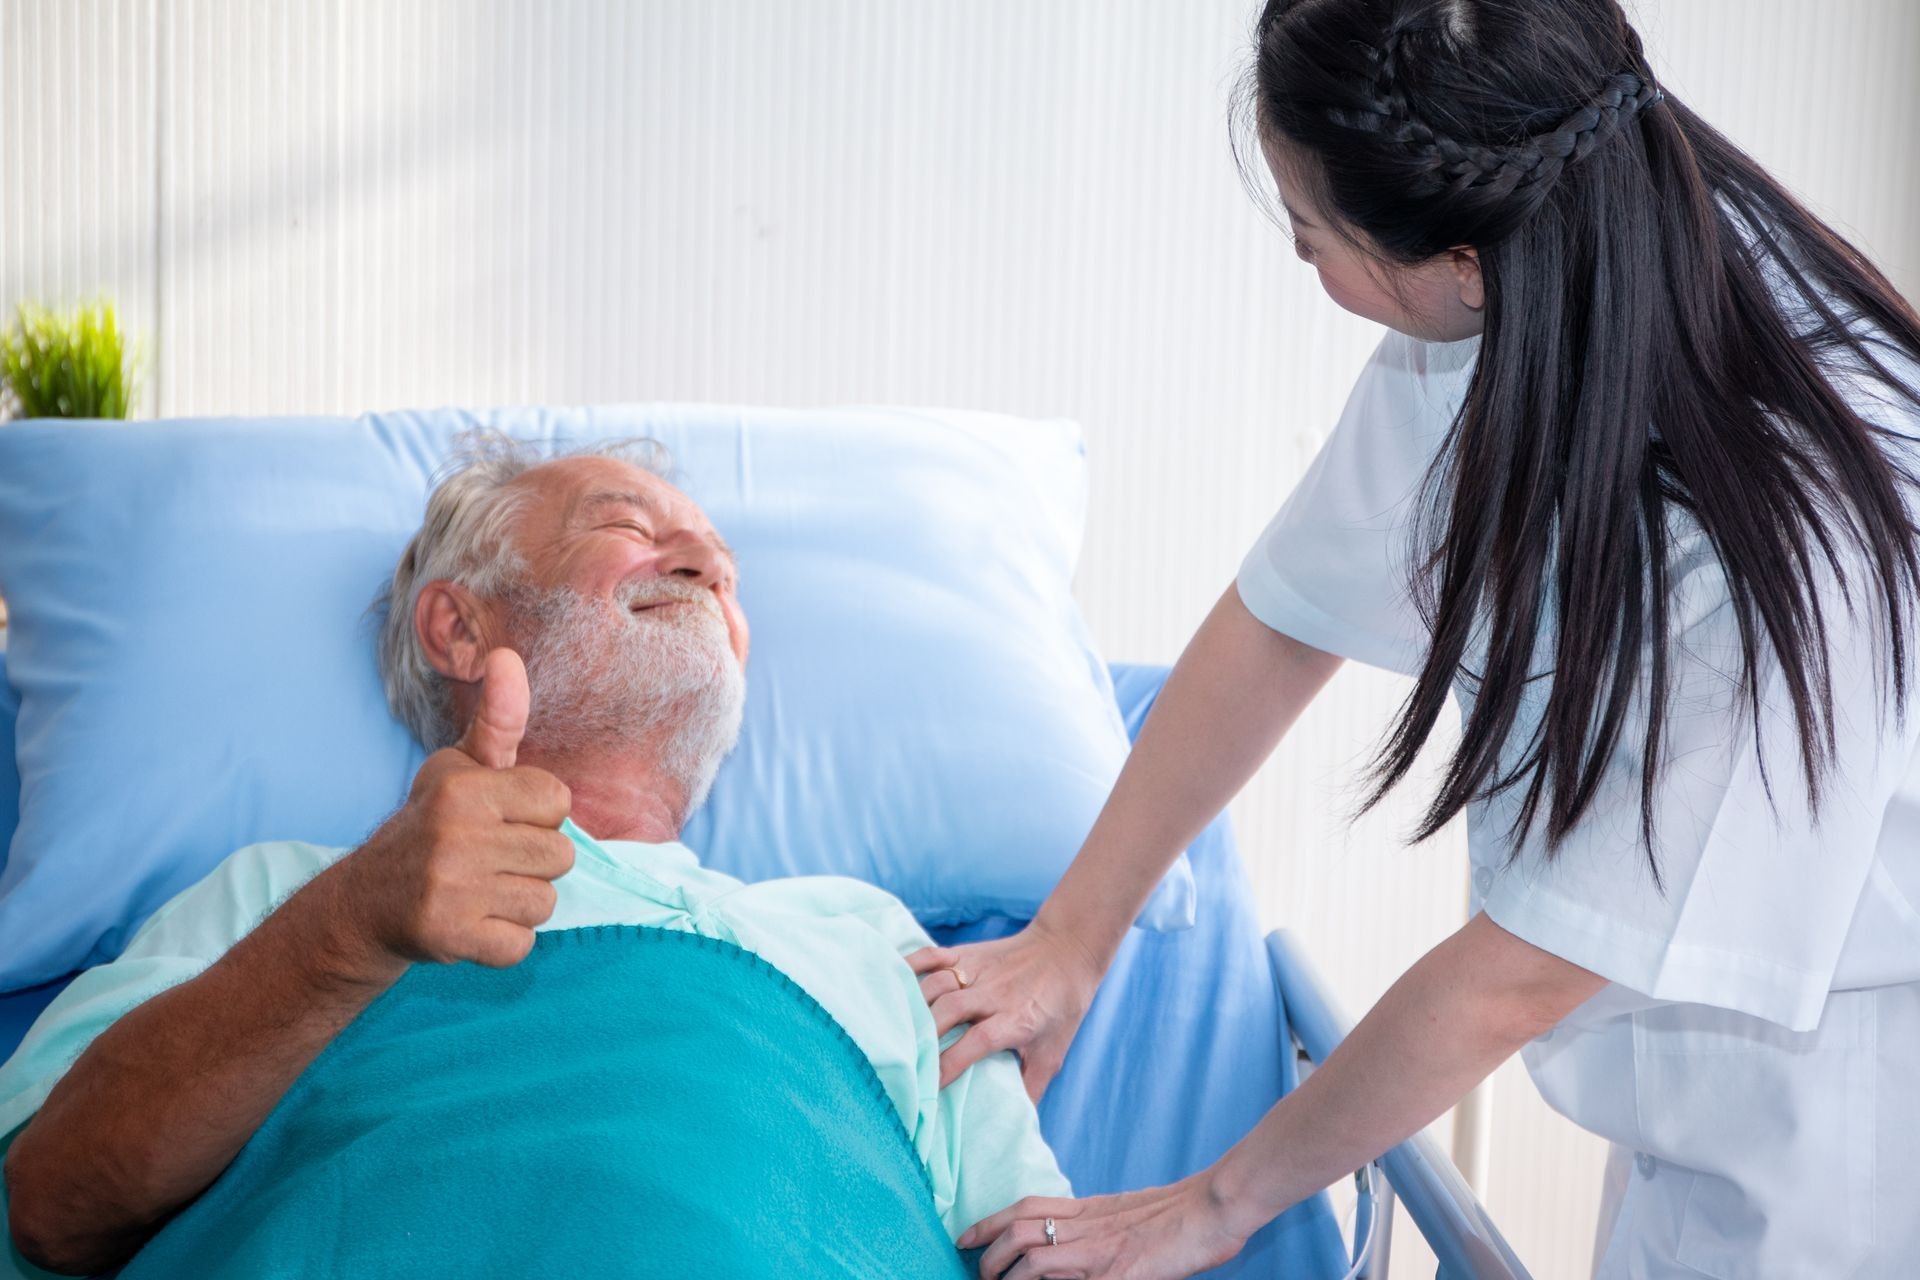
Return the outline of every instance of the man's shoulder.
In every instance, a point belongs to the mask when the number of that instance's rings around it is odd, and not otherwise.
[[[171,898],[140,927],[126,950],[129,956],[156,949],[172,954],[193,954],[212,946],[223,951],[312,878],[352,850],[297,840],[275,840],[246,844],[226,856],[203,877]]]
[[[292,891],[349,853],[351,849],[297,840],[273,840],[252,843],[233,850],[187,893],[208,889],[238,892],[253,896],[261,892],[273,892],[280,896]]]
[[[777,878],[746,884],[729,896],[728,908],[735,913],[765,913],[824,922],[857,920],[885,939],[889,946],[903,953],[929,944],[927,934],[903,902],[888,890],[856,878],[834,875],[809,875]]]

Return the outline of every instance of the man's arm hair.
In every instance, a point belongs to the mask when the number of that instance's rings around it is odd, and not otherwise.
[[[550,772],[514,763],[530,708],[524,666],[514,650],[489,651],[480,704],[459,744],[432,753],[416,774],[407,802],[362,846],[319,874],[204,972],[135,1008],[95,1039],[16,1139],[6,1161],[10,1225],[19,1252],[38,1265],[56,1271],[95,1271],[124,1261],[221,1174],[313,1059],[415,960],[511,967],[526,957],[557,903],[556,881],[574,865],[574,843],[560,829],[571,809],[571,790]]]
[[[315,877],[200,975],[135,1007],[93,1040],[15,1141],[6,1159],[10,1230],[23,1258],[50,1271],[87,1274],[121,1264],[220,1175],[307,1066],[336,1035],[405,971],[406,963],[366,943],[350,914],[343,859]]]

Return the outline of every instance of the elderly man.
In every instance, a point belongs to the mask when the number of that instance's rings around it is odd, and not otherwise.
[[[586,1269],[605,1274],[946,1274],[960,1263],[949,1242],[974,1221],[1025,1195],[1066,1193],[1011,1058],[1001,1054],[942,1091],[937,1036],[924,1000],[966,980],[950,970],[916,980],[901,958],[928,940],[898,902],[872,886],[825,876],[748,886],[703,868],[676,837],[735,740],[741,719],[748,640],[732,554],[696,505],[666,481],[654,446],[613,446],[545,461],[513,442],[481,436],[430,499],[425,520],[384,592],[379,658],[392,709],[431,750],[404,805],[355,851],[283,842],[244,848],[147,922],[120,959],[74,981],[0,1075],[0,1131],[39,1102],[5,1160],[11,1231],[22,1256],[54,1270],[206,1275]]]

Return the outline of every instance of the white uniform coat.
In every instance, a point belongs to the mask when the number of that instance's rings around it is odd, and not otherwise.
[[[1772,668],[1763,686],[1762,743],[1774,804],[1763,790],[1750,717],[1733,696],[1738,642],[1718,560],[1688,517],[1673,516],[1670,758],[1654,799],[1664,894],[1654,887],[1638,837],[1638,786],[1645,724],[1636,710],[1590,814],[1549,862],[1534,831],[1514,849],[1506,835],[1518,797],[1474,805],[1467,814],[1474,906],[1511,933],[1610,980],[1610,985],[1522,1053],[1533,1078],[1552,1107],[1616,1144],[1595,1258],[1599,1277],[1899,1277],[1920,1277],[1920,830],[1920,696],[1901,725],[1875,679],[1873,615],[1829,606],[1838,760],[1816,824],[1808,818],[1791,707]],[[1313,647],[1406,674],[1419,670],[1429,638],[1407,592],[1407,525],[1421,481],[1465,395],[1479,340],[1433,345],[1390,333],[1369,362],[1339,423],[1301,483],[1247,556],[1237,579],[1240,598],[1267,625]],[[1852,382],[1844,388],[1868,419],[1915,437],[1920,424]],[[1541,681],[1512,742],[1529,737],[1548,683]],[[1473,693],[1455,682],[1463,712]]]

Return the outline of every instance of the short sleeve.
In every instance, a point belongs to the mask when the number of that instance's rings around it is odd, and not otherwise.
[[[1920,708],[1897,718],[1882,655],[1884,616],[1862,598],[1871,579],[1856,572],[1852,611],[1829,579],[1817,592],[1827,628],[1835,739],[1817,810],[1809,805],[1795,720],[1778,663],[1762,660],[1757,751],[1753,717],[1736,691],[1739,639],[1723,576],[1704,537],[1695,532],[1678,565],[1668,748],[1653,798],[1661,885],[1655,885],[1637,829],[1644,716],[1634,716],[1586,819],[1550,860],[1531,835],[1491,880],[1483,907],[1488,917],[1512,934],[1646,997],[1727,1008],[1803,1032],[1817,1025],[1870,877],[1889,804],[1907,782],[1920,729]],[[1495,806],[1469,814],[1469,841],[1478,851],[1502,836],[1511,814]]]
[[[920,1120],[916,1135],[935,1139],[928,1163],[938,1211],[955,1240],[971,1225],[1028,1196],[1070,1197],[1073,1192],[1041,1130],[1035,1104],[1028,1098],[1016,1056],[1005,1050],[986,1056],[944,1088],[939,1086],[939,1053],[959,1040],[967,1028],[965,1023],[936,1038],[931,1015],[914,1019],[920,1031]],[[897,903],[882,926],[901,959],[933,942],[920,925]]]
[[[953,1201],[943,1216],[955,1238],[973,1224],[1028,1196],[1070,1197],[1073,1193],[1041,1131],[1036,1110],[1025,1090],[1018,1061],[1010,1051],[1002,1051],[981,1060],[939,1094],[947,1128],[954,1136]],[[951,1043],[960,1037],[951,1033],[945,1043]]]
[[[119,958],[80,974],[44,1009],[13,1056],[0,1066],[0,1136],[31,1118],[59,1080],[97,1036],[134,1008],[166,990],[196,977],[258,924],[278,904],[346,851],[298,842],[277,842],[248,846],[233,853],[203,879],[174,897],[142,925]]]
[[[1041,1133],[1035,1108],[1025,1092],[1016,1057],[1006,1050],[986,1057],[944,1088],[939,1085],[941,1040],[918,980],[904,959],[933,941],[901,903],[881,888],[847,878],[818,876],[773,880],[745,886],[727,899],[726,916],[736,941],[763,956],[805,989],[840,1023],[869,1059],[899,1113],[928,1178],[936,1210],[953,1239],[981,1219],[1028,1195],[1071,1195],[1071,1189]],[[948,1033],[947,1044],[963,1033],[957,1027]]]
[[[1426,630],[1407,593],[1409,524],[1422,482],[1462,402],[1478,350],[1478,340],[1430,345],[1390,331],[1362,370],[1339,421],[1296,488],[1244,558],[1236,580],[1237,593],[1249,611],[1264,624],[1303,643],[1354,660],[1408,674],[1419,671],[1429,644]]]

